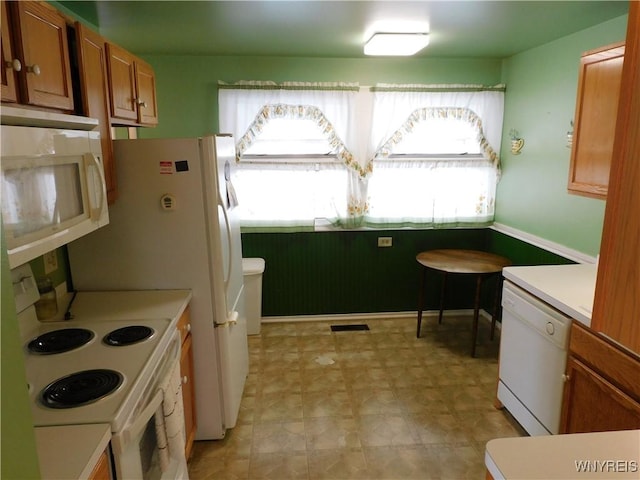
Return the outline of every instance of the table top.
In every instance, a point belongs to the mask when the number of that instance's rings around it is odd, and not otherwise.
[[[501,272],[503,267],[509,266],[512,262],[505,257],[486,252],[473,250],[455,249],[438,249],[419,253],[416,257],[416,260],[425,267],[449,273],[480,274],[485,274]]]

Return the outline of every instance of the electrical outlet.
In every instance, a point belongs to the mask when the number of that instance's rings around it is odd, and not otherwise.
[[[47,253],[43,255],[44,263],[44,274],[48,274],[58,269],[57,254],[56,250]]]
[[[378,237],[378,247],[391,247],[392,245],[392,237]]]

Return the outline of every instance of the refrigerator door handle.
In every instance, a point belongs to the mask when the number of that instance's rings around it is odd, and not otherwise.
[[[233,254],[233,246],[231,234],[231,227],[230,222],[228,217],[228,213],[219,194],[218,199],[219,205],[222,210],[225,222],[225,227],[227,240],[229,247],[229,254],[227,260],[227,275],[224,281],[225,295],[229,294],[228,293],[229,282],[231,277],[232,262]]]
[[[216,328],[225,327],[229,327],[236,324],[239,318],[239,312],[237,311],[230,311],[228,312],[227,313],[227,317],[225,318],[225,322],[221,323],[216,323],[215,326]]]

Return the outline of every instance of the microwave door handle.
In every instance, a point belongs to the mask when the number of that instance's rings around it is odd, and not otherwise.
[[[150,420],[154,417],[155,413],[162,404],[164,396],[162,390],[158,390],[156,394],[146,408],[141,412],[133,423],[119,433],[114,434],[112,440],[112,444],[115,450],[119,453],[125,452],[127,446],[146,426]]]
[[[91,205],[91,213],[90,211],[91,220],[96,221],[99,219],[106,200],[106,187],[105,178],[101,162],[95,154],[91,153],[86,153],[84,156],[85,164],[87,175],[87,181],[89,184],[88,178],[89,168],[94,168],[97,170],[100,180],[100,193],[99,191],[100,198],[98,207]],[[89,187],[93,191],[94,184]],[[88,199],[92,204],[92,198]]]

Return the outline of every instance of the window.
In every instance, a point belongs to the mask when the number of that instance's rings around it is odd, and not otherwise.
[[[411,128],[383,146],[380,153],[374,160],[374,172],[369,181],[370,211],[366,218],[369,225],[385,226],[460,226],[477,225],[490,222],[493,217],[493,199],[498,172],[492,162],[484,159],[477,129],[468,120],[448,115],[448,109],[436,109],[426,112],[422,120],[411,124]]]
[[[321,130],[312,120],[303,118],[271,118],[264,126],[261,133],[243,153],[241,158],[255,160],[260,158],[279,157],[289,157],[301,159],[305,157],[309,157],[319,160],[336,160],[335,152],[336,148],[331,146]]]
[[[322,219],[338,227],[394,227],[479,226],[493,221],[495,189],[498,178],[498,154],[502,127],[503,87],[484,89],[477,86],[378,86],[370,90],[342,84],[248,84],[243,83],[232,86],[220,85],[220,129],[232,132],[237,139],[238,163],[234,180],[240,204],[243,228],[302,230],[314,228]]]
[[[335,219],[346,214],[347,169],[338,159],[337,153],[338,147],[331,145],[321,128],[312,120],[301,118],[269,118],[262,128],[260,134],[242,153],[235,175],[235,189],[240,202],[239,210],[243,226],[258,228],[263,230],[271,227],[296,229],[312,229],[316,218]]]

